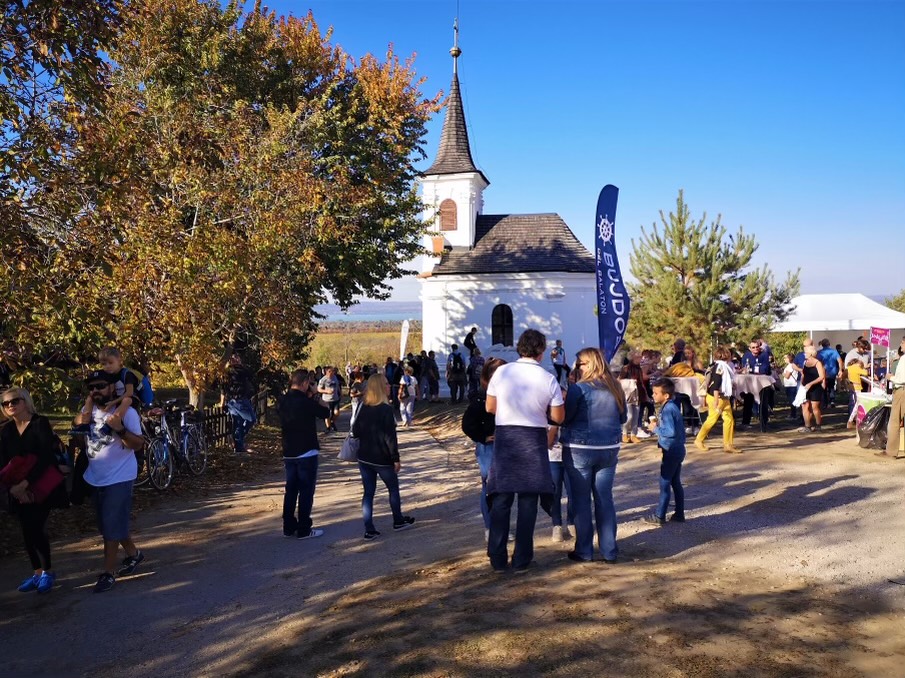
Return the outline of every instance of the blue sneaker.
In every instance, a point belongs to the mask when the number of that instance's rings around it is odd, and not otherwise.
[[[50,572],[45,571],[40,576],[37,585],[37,591],[39,594],[51,591],[55,582],[55,574]]]
[[[38,585],[41,575],[33,574],[22,582],[19,586],[18,589],[19,592],[29,592],[37,589]]]

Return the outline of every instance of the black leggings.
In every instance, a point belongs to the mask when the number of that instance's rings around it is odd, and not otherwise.
[[[26,550],[30,558],[33,569],[51,570],[51,557],[49,540],[45,530],[45,526],[50,510],[48,502],[42,504],[20,504],[15,508],[22,526],[23,536]]]

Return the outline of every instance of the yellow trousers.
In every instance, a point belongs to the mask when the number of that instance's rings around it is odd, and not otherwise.
[[[722,417],[723,425],[723,448],[732,448],[734,439],[734,419],[731,405],[731,401],[727,398],[720,398],[709,394],[705,397],[708,408],[708,416],[697,436],[697,440],[703,443],[706,439],[710,431],[716,423],[719,418]]]

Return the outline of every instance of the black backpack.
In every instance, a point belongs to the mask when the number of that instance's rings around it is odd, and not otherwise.
[[[460,375],[465,373],[465,364],[463,359],[460,353],[457,352],[452,354],[451,369],[452,374]]]

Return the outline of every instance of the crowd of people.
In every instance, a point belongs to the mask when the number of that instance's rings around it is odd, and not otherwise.
[[[567,555],[571,561],[584,563],[593,561],[595,535],[602,560],[609,565],[618,562],[617,525],[613,488],[619,453],[630,419],[639,416],[638,398],[631,404],[623,386],[597,347],[580,349],[566,376],[563,369],[555,376],[542,365],[546,350],[546,336],[535,330],[526,330],[517,342],[518,361],[508,363],[495,357],[487,360],[482,371],[479,392],[463,414],[462,431],[473,440],[482,483],[480,498],[489,561],[494,572],[525,572],[533,562],[535,530],[539,505],[551,516],[554,541],[573,538],[570,526],[574,529],[574,547]],[[671,380],[666,379],[653,383],[651,398],[660,408],[658,417],[649,418],[661,452],[658,501],[653,511],[643,519],[654,525],[685,522],[681,469],[685,455],[685,427]],[[630,357],[627,373],[644,379],[638,371],[641,355]],[[565,485],[568,497],[567,526],[562,525],[562,489]],[[512,507],[517,506],[515,532],[509,535]],[[557,360],[563,349],[560,341],[552,349]],[[671,500],[675,511],[668,515]],[[510,558],[509,541],[514,543]]]
[[[550,515],[554,541],[575,540],[567,558],[578,563],[593,561],[595,534],[601,560],[611,564],[618,561],[617,524],[613,490],[620,447],[655,435],[661,458],[656,505],[643,520],[657,526],[685,521],[684,490],[681,479],[687,434],[695,434],[694,447],[705,451],[710,430],[722,419],[723,451],[735,454],[733,402],[741,399],[743,425],[748,425],[759,404],[750,395],[733,391],[737,374],[773,375],[790,401],[789,417],[801,417],[801,433],[820,430],[824,408],[835,406],[840,384],[850,383],[850,409],[856,387],[868,384],[870,345],[860,338],[845,356],[825,339],[817,345],[807,339],[798,354],[787,354],[780,369],[767,343],[755,338],[741,356],[719,346],[706,368],[682,339],[676,339],[667,365],[658,351],[630,351],[616,371],[597,348],[582,348],[570,364],[560,339],[549,352],[552,371],[545,364],[546,336],[529,328],[517,339],[518,360],[484,359],[474,339],[474,328],[465,339],[467,361],[454,343],[444,366],[452,404],[468,399],[461,430],[473,441],[481,481],[480,504],[489,561],[494,572],[523,572],[532,565],[538,506]],[[432,350],[377,366],[347,366],[345,382],[334,366],[294,372],[278,404],[286,479],[282,521],[284,536],[309,540],[325,533],[311,522],[320,453],[319,420],[327,433],[335,430],[344,387],[348,384],[351,406],[350,437],[362,485],[361,507],[365,541],[381,537],[373,515],[378,477],[387,491],[394,532],[410,528],[416,520],[403,512],[398,475],[402,466],[396,428],[412,426],[414,403],[439,401],[439,366]],[[98,355],[101,367],[86,376],[87,397],[74,420],[72,430],[86,438],[84,480],[92,487],[98,528],[103,540],[103,569],[93,590],[110,591],[118,577],[131,575],[146,557],[131,538],[130,519],[133,486],[144,441],[137,405],[150,395],[150,383],[123,367],[121,353],[107,347]],[[33,572],[17,587],[21,592],[53,590],[55,578],[45,526],[50,510],[69,504],[62,480],[72,463],[63,444],[24,388],[7,388],[0,402],[5,425],[0,428],[0,487],[6,488],[9,506],[21,523],[24,544]],[[234,354],[222,386],[224,407],[233,415],[235,453],[246,454],[245,439],[255,419],[253,375]],[[893,392],[887,447],[880,456],[898,456],[899,427],[905,408],[905,359],[878,375]],[[691,376],[698,380],[708,416],[690,422],[688,396],[677,392],[675,382]],[[772,387],[759,398],[760,417],[764,422],[773,406]],[[510,533],[512,507],[517,509],[514,533]],[[562,498],[568,498],[564,525]],[[897,354],[905,352],[904,337]]]
[[[786,387],[790,405],[789,417],[801,419],[800,432],[820,431],[823,407],[834,407],[838,385],[848,379],[852,400],[863,381],[871,346],[860,337],[844,360],[826,338],[816,347],[811,339],[804,340],[800,353],[787,355],[781,372],[767,343],[754,338],[742,354],[718,346],[706,368],[682,339],[675,340],[669,365],[661,365],[661,355],[654,351],[629,351],[617,376],[597,348],[581,349],[570,367],[558,340],[550,352],[554,375],[543,366],[546,344],[544,335],[528,329],[518,341],[518,360],[510,365],[494,357],[484,364],[478,393],[464,413],[462,431],[473,440],[481,481],[480,503],[490,564],[495,572],[524,571],[531,565],[538,504],[550,514],[554,541],[573,538],[569,526],[574,526],[574,546],[567,558],[577,562],[593,561],[595,532],[602,561],[612,564],[618,560],[616,513],[612,492],[621,444],[640,442],[639,436],[655,435],[661,456],[658,504],[643,520],[657,526],[685,521],[684,489],[681,480],[687,434],[696,432],[694,446],[704,452],[710,430],[722,419],[724,453],[740,453],[734,442],[733,400],[741,400],[743,425],[747,427],[757,409],[763,424],[774,406],[773,385],[761,391],[759,404],[751,393],[735,393],[733,384],[737,374],[766,375]],[[879,456],[898,456],[899,430],[905,408],[905,360],[899,360],[894,371],[880,373],[894,394],[886,449]],[[677,393],[674,380],[692,376],[701,383],[707,415],[697,431],[686,412],[688,398]],[[562,485],[568,493],[567,526],[562,526]],[[518,510],[514,535],[509,534],[510,513],[514,504]],[[510,560],[507,543],[515,541]],[[905,353],[904,337],[897,355]]]

